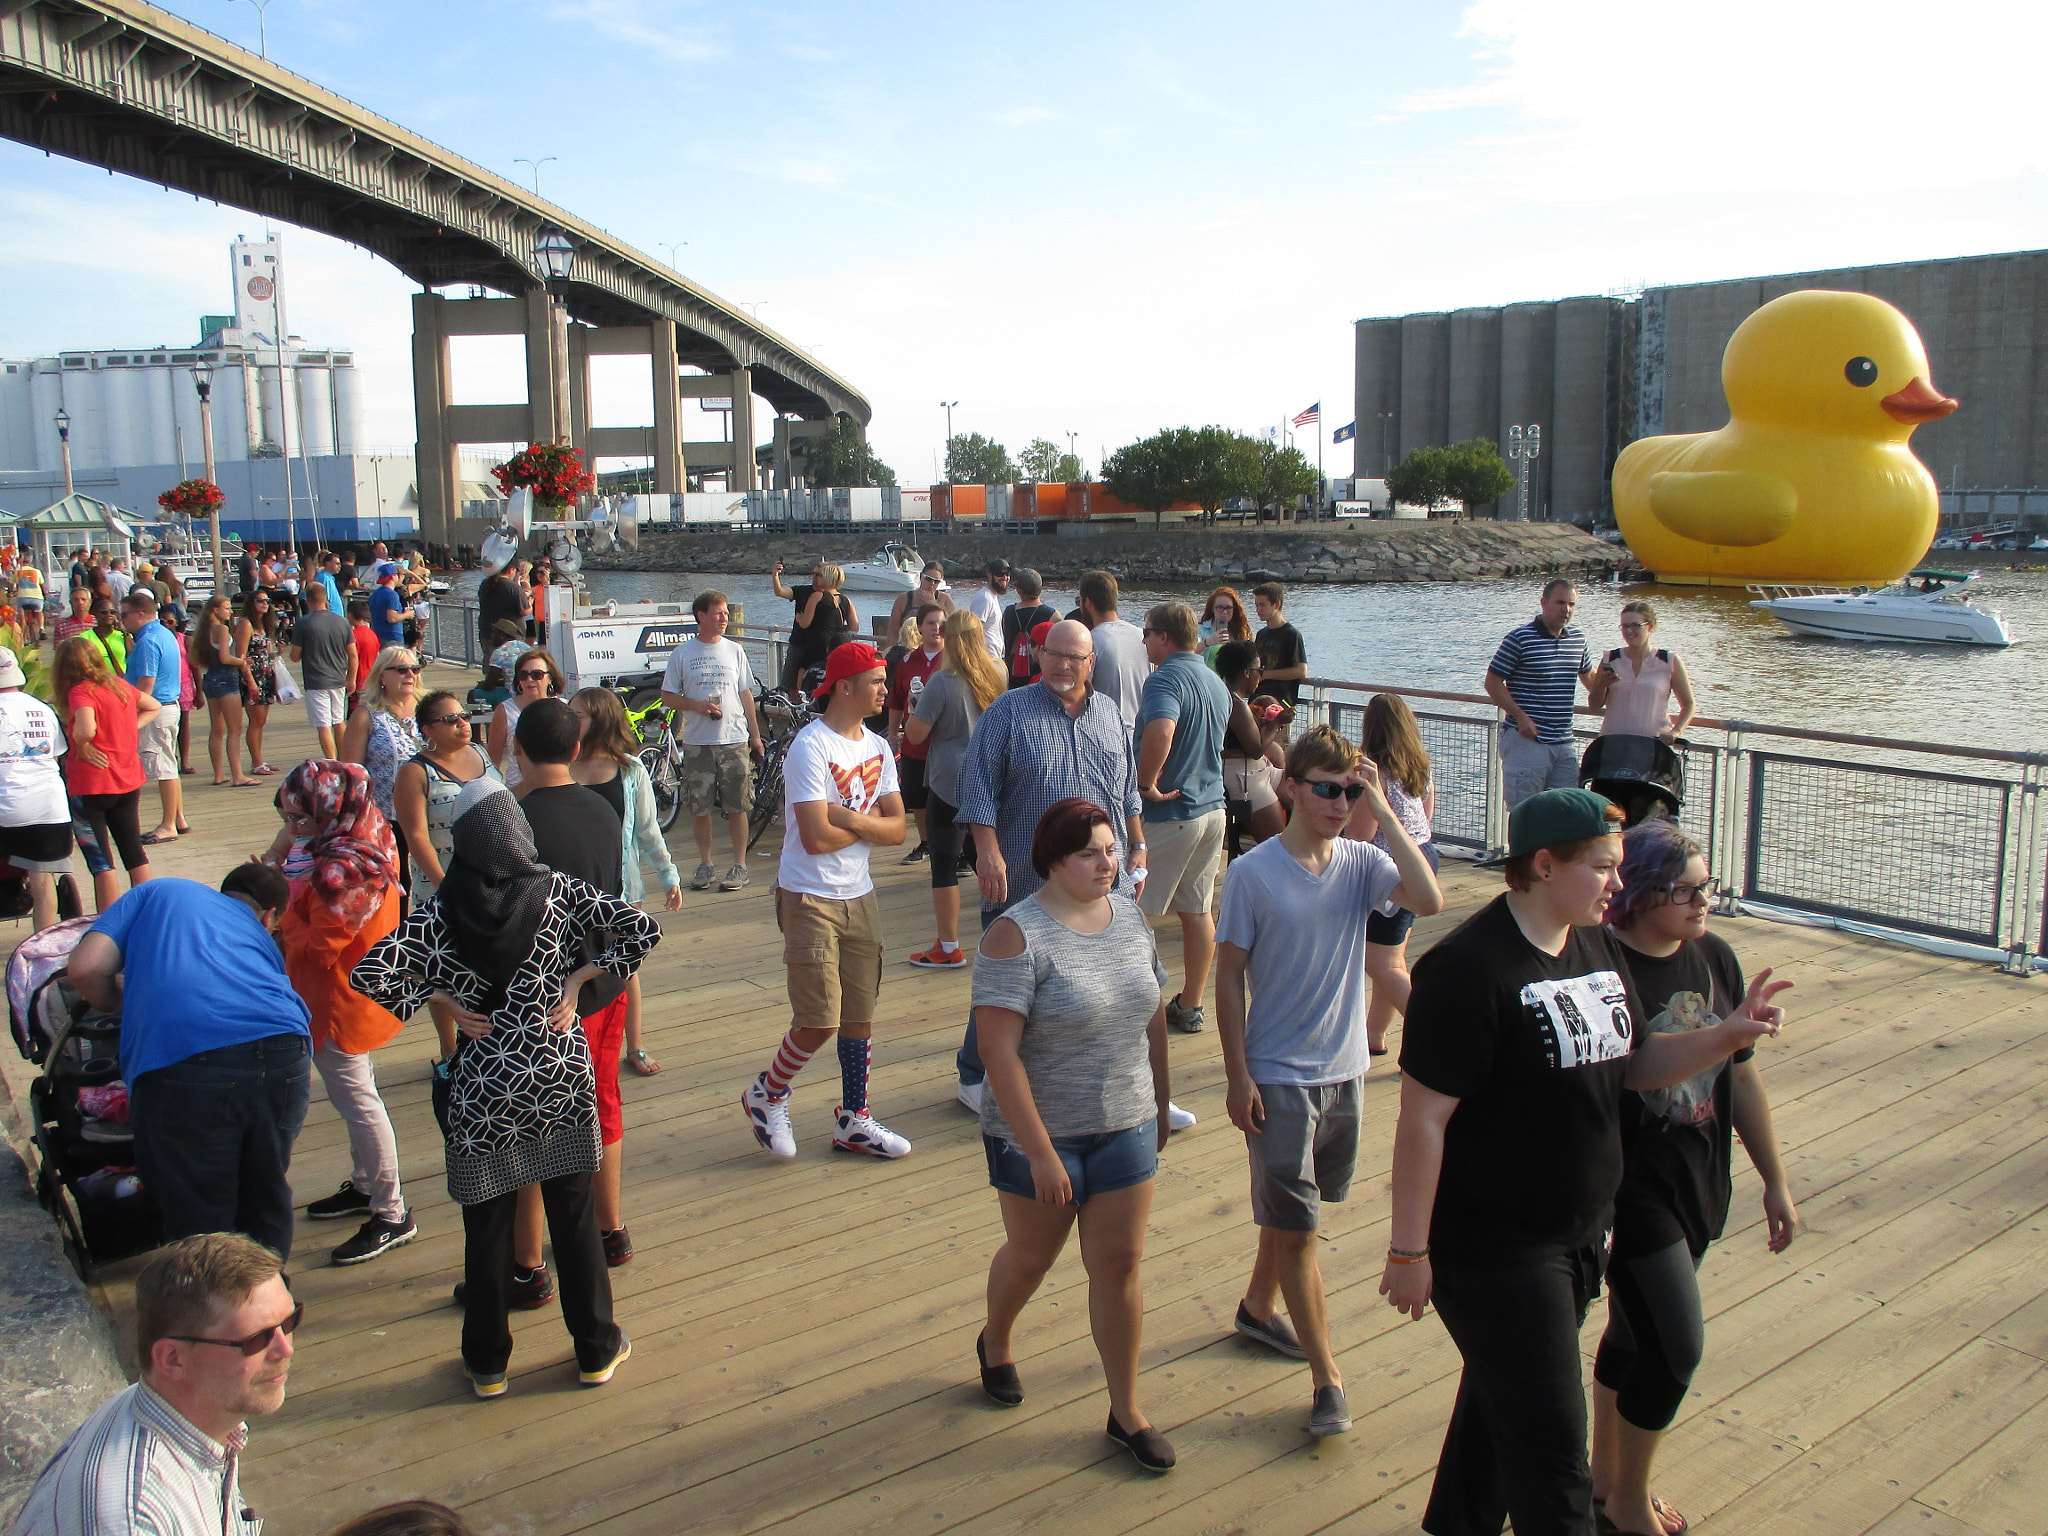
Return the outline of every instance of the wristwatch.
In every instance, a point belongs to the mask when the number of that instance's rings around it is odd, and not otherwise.
[[[1130,852],[1142,853],[1147,851],[1147,846],[1144,842],[1130,844]]]

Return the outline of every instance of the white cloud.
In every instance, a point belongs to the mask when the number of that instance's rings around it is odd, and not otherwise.
[[[652,3],[648,0],[556,0],[550,9],[557,19],[583,24],[614,40],[680,63],[699,63],[723,57],[728,52],[723,42],[715,39],[708,28],[686,24],[677,13],[694,7]]]

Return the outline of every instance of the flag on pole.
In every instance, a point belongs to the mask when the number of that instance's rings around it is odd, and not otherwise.
[[[1356,421],[1334,431],[1331,439],[1333,444],[1343,443],[1354,439],[1356,434]]]
[[[1320,422],[1320,402],[1318,401],[1292,418],[1292,425],[1298,427],[1313,422]]]

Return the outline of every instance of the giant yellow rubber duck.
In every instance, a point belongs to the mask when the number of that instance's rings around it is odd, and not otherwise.
[[[1759,307],[1736,329],[1723,354],[1722,380],[1732,419],[1716,432],[1644,438],[1627,446],[1616,461],[1611,487],[1619,527],[1635,557],[1661,581],[1682,584],[1798,583],[1881,584],[1905,575],[1926,551],[1937,527],[1938,497],[1932,477],[1907,444],[1916,425],[1953,413],[1958,403],[1933,389],[1924,347],[1912,323],[1896,307],[1864,293],[1803,289]]]

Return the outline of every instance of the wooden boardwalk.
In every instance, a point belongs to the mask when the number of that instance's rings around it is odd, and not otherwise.
[[[1458,1358],[1437,1321],[1402,1321],[1377,1297],[1398,1078],[1382,1066],[1367,1083],[1367,1139],[1353,1201],[1329,1212],[1322,1254],[1356,1428],[1320,1443],[1305,1436],[1308,1373],[1228,1331],[1253,1248],[1241,1138],[1227,1124],[1215,1034],[1173,1039],[1174,1096],[1201,1121],[1163,1159],[1147,1255],[1144,1403],[1180,1453],[1171,1477],[1149,1478],[1108,1442],[1078,1255],[1069,1251],[1018,1332],[1027,1403],[1003,1412],[978,1393],[973,1358],[985,1267],[1000,1235],[975,1123],[953,1100],[953,1064],[969,983],[901,963],[931,940],[927,872],[876,860],[891,949],[872,1096],[881,1118],[916,1142],[913,1156],[889,1165],[832,1155],[828,1140],[838,1081],[828,1053],[798,1081],[799,1159],[775,1165],[756,1149],[735,1099],[770,1056],[787,1018],[764,859],[749,892],[689,894],[646,969],[648,1045],[667,1068],[655,1079],[626,1078],[626,1210],[639,1254],[613,1281],[636,1352],[607,1389],[579,1390],[556,1307],[516,1316],[512,1393],[491,1404],[472,1399],[456,1361],[461,1221],[444,1188],[426,1088],[431,1035],[422,1018],[379,1058],[422,1237],[370,1266],[334,1270],[323,1255],[354,1223],[303,1227],[291,1270],[308,1307],[287,1404],[254,1428],[244,1483],[277,1536],[314,1536],[359,1510],[400,1497],[439,1497],[491,1532],[1113,1533],[1414,1531],[1453,1391]],[[1796,980],[1787,1035],[1760,1052],[1806,1231],[1783,1257],[1765,1251],[1756,1180],[1740,1157],[1731,1229],[1704,1264],[1708,1357],[1669,1440],[1657,1489],[1706,1531],[2038,1536],[2048,1527],[2048,1009],[2042,983],[1829,932],[1735,919],[1719,926],[1745,960]],[[200,833],[163,852],[160,870],[209,880],[270,838],[268,794],[210,788],[202,766],[189,813]],[[320,1196],[349,1173],[345,1137],[317,1094],[294,1163],[301,1198]],[[1416,952],[1493,892],[1492,877],[1452,866],[1450,913],[1421,925]],[[310,740],[298,710],[279,709],[272,760],[294,762]],[[101,1275],[108,1306],[125,1317],[132,1263]]]

